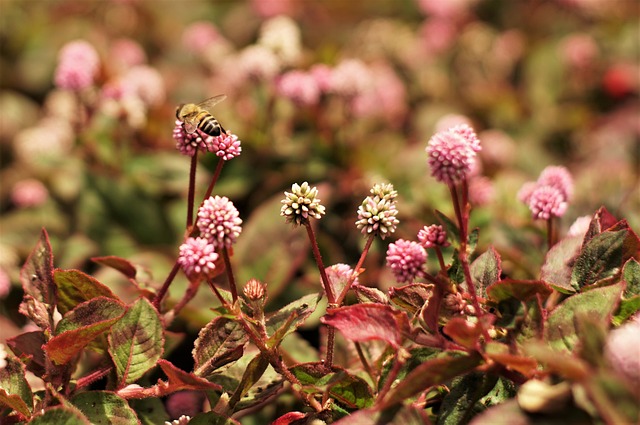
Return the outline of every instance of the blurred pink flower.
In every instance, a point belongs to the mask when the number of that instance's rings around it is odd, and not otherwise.
[[[599,51],[598,47],[594,39],[589,34],[577,33],[568,36],[562,40],[559,48],[561,56],[568,65],[577,69],[583,69],[594,65],[594,62],[597,58]]]
[[[441,225],[434,225],[427,226],[425,225],[419,232],[417,236],[421,244],[425,248],[432,248],[438,246],[442,247],[446,247],[451,244],[447,241],[447,233]]]
[[[192,417],[203,411],[203,407],[206,396],[202,391],[192,391],[188,390],[174,393],[168,396],[165,405],[167,412],[171,418],[179,418],[183,416],[187,416]],[[183,422],[178,422],[179,424],[188,423],[188,421],[181,421]]]
[[[537,185],[541,186],[544,185],[555,187],[562,193],[565,201],[570,201],[573,196],[574,185],[572,176],[566,168],[562,166],[547,166],[541,173],[537,181]]]
[[[64,119],[53,117],[48,117],[43,119],[34,127],[27,128],[18,133],[14,139],[14,148],[17,158],[25,163],[34,164],[64,157],[71,151],[74,141],[74,133],[70,123]]]
[[[243,289],[243,293],[248,299],[252,301],[265,300],[266,292],[266,285],[256,279],[252,278],[245,285]]]
[[[210,46],[218,41],[223,40],[216,26],[210,22],[206,21],[199,21],[191,24],[185,29],[182,35],[182,44],[187,50],[197,54],[204,53]]]
[[[218,249],[225,247],[230,247],[236,241],[242,230],[242,221],[239,217],[238,211],[230,200],[226,197],[214,196],[205,200],[198,211],[197,226],[202,237],[205,238]]]
[[[13,187],[11,195],[12,202],[17,206],[22,208],[38,206],[46,202],[49,196],[49,192],[42,182],[36,179],[28,179],[17,182]]]
[[[416,0],[421,11],[425,14],[445,18],[454,18],[465,15],[468,11],[478,0]]]
[[[309,73],[313,76],[318,87],[322,93],[326,93],[330,91],[331,87],[331,81],[332,69],[325,64],[320,63],[314,65],[310,68]]]
[[[130,39],[122,38],[114,41],[109,51],[110,64],[115,65],[117,71],[123,71],[135,66],[144,64],[147,60],[146,54],[145,52],[138,42]]]
[[[430,54],[436,55],[449,49],[456,39],[458,32],[457,26],[452,22],[446,19],[436,18],[425,20],[420,29],[419,30],[422,45],[425,51]]]
[[[278,80],[276,86],[276,90],[279,95],[288,99],[298,105],[311,106],[318,103],[320,96],[320,89],[313,75],[299,70],[292,70],[281,75]]]
[[[270,18],[261,25],[259,38],[257,44],[271,50],[279,59],[284,65],[293,65],[297,63],[302,54],[302,46],[300,30],[297,23],[288,16],[281,15]]]
[[[237,156],[239,156],[242,150],[241,143],[236,135],[227,132],[226,134],[222,134],[216,137],[213,137],[210,144],[208,144],[208,150],[215,153],[215,155],[227,161]]]
[[[378,117],[386,120],[389,124],[397,126],[401,125],[407,110],[406,89],[404,84],[389,65],[383,64],[376,64],[370,68],[371,83],[367,89],[355,96],[352,102],[352,109],[355,116],[362,117]]]
[[[187,133],[181,121],[177,120],[176,119],[173,131],[173,137],[176,142],[176,147],[181,154],[188,156],[193,156],[198,149],[203,152],[211,150],[214,143],[214,137],[204,134],[198,129],[192,133]]]
[[[428,161],[431,168],[431,175],[441,182],[449,184],[455,184],[468,176],[472,169],[473,165],[476,160],[476,152],[480,149],[480,145],[476,138],[472,137],[471,133],[475,136],[475,132],[467,133],[456,126],[445,131],[441,131],[435,134],[429,141],[426,150],[428,157]]]
[[[295,4],[296,0],[251,0],[251,5],[253,9],[260,17],[267,18],[279,15],[293,15],[295,11]]]
[[[539,219],[548,220],[553,217],[561,217],[566,212],[568,205],[565,198],[560,190],[555,187],[543,185],[541,186],[537,185],[529,197],[528,205],[534,219]]]
[[[362,93],[369,89],[373,82],[371,72],[367,65],[359,59],[344,59],[332,70],[330,82],[330,91],[335,94],[346,97],[351,97]]]
[[[411,283],[417,278],[424,276],[424,268],[427,257],[427,252],[421,245],[416,242],[400,239],[394,243],[391,243],[388,247],[386,255],[386,264],[391,270],[396,280],[400,283]]]
[[[485,176],[475,176],[469,180],[469,200],[472,205],[477,206],[483,206],[492,202],[495,194],[493,183],[490,179]]]
[[[636,314],[634,317],[618,328],[611,331],[607,339],[605,347],[605,357],[614,369],[621,375],[627,378],[636,389],[640,388],[640,316]]]
[[[194,238],[190,237],[179,247],[179,253],[178,262],[183,269],[186,275],[190,278],[206,278],[211,277],[216,267],[215,263],[218,259],[218,255],[215,251],[215,246],[206,239],[201,237]]]
[[[91,44],[83,40],[77,40],[68,43],[62,47],[58,55],[58,64],[56,69],[54,78],[56,86],[66,89],[73,90],[81,90],[90,87],[94,82],[96,76],[99,70],[100,62],[98,54]]]
[[[139,65],[131,68],[122,78],[123,91],[125,96],[129,94],[134,95],[144,102],[145,106],[156,106],[164,102],[166,95],[164,81],[160,73],[154,68],[144,65]]]
[[[263,46],[255,45],[250,45],[239,53],[236,63],[227,70],[234,74],[236,80],[243,81],[249,79],[266,80],[270,80],[276,76],[280,69],[281,64],[277,56],[270,49]]]
[[[537,187],[537,182],[527,182],[522,185],[517,194],[517,199],[521,202],[528,205],[532,194]]]
[[[481,155],[483,162],[488,168],[493,167],[497,167],[502,168],[507,167],[512,164],[515,159],[517,151],[515,142],[509,135],[502,131],[493,129],[481,132],[479,136],[482,140],[482,147],[483,147]]]
[[[6,297],[9,293],[11,289],[11,282],[10,278],[8,274],[4,269],[5,268],[0,267],[0,299],[2,299]]]

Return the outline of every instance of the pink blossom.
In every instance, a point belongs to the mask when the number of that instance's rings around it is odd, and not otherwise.
[[[539,186],[546,185],[557,188],[562,194],[565,201],[571,201],[573,194],[573,178],[567,169],[562,166],[547,166],[541,173],[538,179],[537,183]]]
[[[416,278],[424,276],[424,268],[427,257],[427,252],[421,245],[416,242],[401,239],[389,245],[386,255],[386,264],[391,270],[397,281],[401,283],[412,283]]]
[[[210,197],[204,201],[202,206],[198,210],[197,226],[200,232],[201,236],[205,238],[218,249],[225,247],[230,247],[236,241],[242,230],[242,221],[239,217],[239,213],[231,201],[226,197],[214,196],[216,197]]]
[[[514,141],[509,135],[502,131],[498,130],[487,130],[482,132],[479,136],[482,140],[482,146],[483,148],[481,156],[485,165],[489,166],[506,167],[513,163],[516,155],[516,145]]]
[[[402,124],[403,118],[407,110],[406,91],[404,84],[389,65],[383,64],[376,64],[370,68],[371,83],[367,89],[355,96],[352,102],[352,108],[354,115],[361,117],[379,117],[389,122],[389,124],[397,126]]]
[[[320,96],[320,89],[313,75],[299,70],[293,70],[281,75],[277,82],[276,90],[279,95],[290,100],[298,105],[311,106],[318,103]]]
[[[470,8],[478,0],[417,0],[418,5],[423,13],[443,18],[453,18],[465,15]]]
[[[477,137],[470,137],[471,133],[475,136],[475,132],[467,133],[456,126],[448,130],[436,133],[429,141],[426,150],[428,157],[428,161],[431,168],[431,173],[438,181],[450,184],[455,184],[468,176],[471,171],[476,159],[476,152],[481,148]]]
[[[424,248],[432,248],[437,246],[441,247],[445,247],[451,245],[447,240],[447,234],[445,229],[440,225],[436,225],[434,224],[429,226],[425,226],[419,231],[418,235],[418,239]]]
[[[218,259],[218,255],[215,251],[215,246],[206,239],[201,237],[194,238],[190,236],[179,248],[180,251],[178,261],[189,278],[196,278],[200,277],[204,278],[211,277],[216,267],[215,263]]]
[[[300,30],[296,21],[285,15],[279,15],[269,19],[262,24],[257,44],[266,47],[276,54],[276,55],[283,64],[292,65],[298,62],[302,53],[301,37]]]
[[[11,282],[10,278],[8,274],[4,269],[0,267],[0,299],[2,299],[6,297],[9,293],[11,289]]]
[[[467,116],[459,114],[448,114],[443,116],[436,122],[435,127],[435,131],[438,132],[445,131],[451,128],[456,126],[465,124],[471,127],[472,123],[471,120]]]
[[[204,392],[187,390],[174,393],[168,396],[165,406],[170,417],[175,418],[179,418],[184,415],[192,417],[203,411],[203,405],[206,397]]]
[[[216,26],[210,22],[206,21],[199,21],[191,24],[185,29],[182,35],[182,44],[187,50],[197,54],[203,53],[213,44],[223,39]]]
[[[537,187],[537,182],[525,182],[521,187],[517,194],[517,199],[521,202],[528,205],[532,194]]]
[[[605,357],[614,369],[621,375],[627,378],[636,389],[640,387],[640,316],[636,316],[618,328],[611,331],[607,339],[605,347]]]
[[[215,155],[227,161],[237,156],[239,156],[242,150],[241,143],[236,135],[227,132],[226,134],[221,134],[217,137],[213,137],[210,144],[207,146],[208,150],[215,153]]]
[[[214,137],[204,134],[198,129],[192,133],[187,133],[181,121],[177,120],[176,119],[173,131],[173,137],[176,142],[176,147],[183,155],[192,156],[199,150],[203,152],[208,151],[213,149],[214,141]]]
[[[266,18],[273,17],[279,15],[287,15],[291,16],[295,13],[296,5],[296,0],[251,0],[251,6],[256,13],[261,17]]]
[[[343,290],[351,277],[353,273],[353,269],[347,264],[342,263],[338,263],[331,266],[325,269],[327,277],[331,283],[331,287],[335,289],[336,288]],[[358,285],[359,281],[357,275],[351,285]]]
[[[373,82],[371,72],[365,63],[358,59],[345,59],[338,64],[333,70],[331,74],[330,87],[330,92],[346,97],[351,97],[367,91]]]
[[[329,92],[331,87],[332,69],[328,66],[322,63],[313,65],[308,72],[314,77],[316,84],[321,92],[325,93]]]
[[[58,87],[71,90],[81,90],[89,87],[92,85],[99,70],[100,63],[98,54],[91,44],[83,40],[78,40],[67,43],[61,50],[58,55],[58,64],[55,73],[55,83]]]
[[[434,18],[426,20],[422,25],[419,31],[421,38],[421,42],[423,47],[426,52],[431,54],[436,55],[445,51],[450,48],[455,41],[458,33],[457,26],[448,19]]]
[[[269,48],[258,45],[250,45],[243,50],[239,55],[235,64],[230,70],[236,75],[235,79],[239,78],[242,80],[250,79],[265,80],[271,80],[279,72],[281,64],[279,58]]]
[[[245,285],[243,289],[243,293],[248,299],[252,301],[265,300],[266,292],[266,285],[256,279],[252,278]]]
[[[41,181],[34,179],[28,179],[17,182],[12,189],[11,197],[12,201],[16,206],[24,208],[29,207],[34,207],[42,204],[47,201],[49,194],[48,190]]]
[[[488,178],[484,176],[475,176],[469,180],[469,200],[472,205],[477,206],[481,206],[489,204],[494,198],[495,193],[492,181]]]
[[[541,186],[537,186],[530,195],[528,205],[532,213],[533,219],[539,219],[548,220],[552,217],[561,217],[566,212],[568,205],[565,198],[560,190],[555,187],[543,185]]]
[[[166,95],[164,81],[159,72],[154,68],[144,65],[140,65],[130,69],[123,77],[122,83],[126,94],[131,94],[143,101],[146,106],[155,106],[160,104],[165,101]]]
[[[598,55],[598,46],[592,37],[588,34],[582,33],[573,34],[562,40],[560,47],[560,53],[565,62],[573,68],[582,69],[590,67],[594,62]]]
[[[146,54],[140,44],[135,41],[130,39],[123,38],[114,41],[110,49],[109,57],[118,70],[125,70],[135,66],[144,64],[147,60]]]

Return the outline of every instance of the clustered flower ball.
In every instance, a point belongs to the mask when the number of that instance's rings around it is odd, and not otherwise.
[[[568,207],[568,203],[573,195],[573,180],[570,174],[566,168],[559,166],[549,166],[544,169],[536,182],[528,182],[523,185],[519,191],[517,196],[519,200],[528,206],[534,219],[539,219],[548,220],[554,217],[560,217],[565,214]]]
[[[471,172],[476,160],[476,155],[481,149],[480,142],[473,129],[466,124],[460,124],[446,130],[436,133],[429,141],[426,150],[428,157],[428,162],[431,168],[431,174],[439,181],[448,184],[455,184],[466,178]]]
[[[416,242],[401,239],[389,245],[386,255],[386,264],[391,270],[396,280],[401,283],[412,283],[416,278],[425,276],[424,268],[427,257],[427,253],[423,246]]]
[[[239,156],[242,150],[240,141],[236,135],[229,133],[224,133],[212,138],[211,143],[207,146],[210,151],[220,158],[226,161],[238,156]]]
[[[215,250],[214,245],[209,243],[207,239],[200,237],[196,238],[190,237],[179,247],[179,253],[178,262],[185,272],[187,276],[191,278],[202,277],[204,278],[211,277],[216,267],[215,264],[219,257]]]
[[[293,184],[290,192],[285,192],[285,199],[282,200],[281,215],[285,217],[286,222],[301,226],[311,218],[320,219],[325,213],[325,207],[320,204],[320,199],[317,198],[318,192],[317,187],[311,187],[306,181],[301,185]]]
[[[205,239],[217,249],[228,248],[236,241],[242,230],[242,221],[239,217],[238,211],[230,200],[226,197],[214,196],[205,200],[199,209],[196,224],[200,232],[200,236]]]
[[[77,40],[68,43],[62,47],[58,55],[58,63],[55,72],[54,80],[57,87],[70,90],[78,91],[90,87],[94,82],[99,70],[100,63],[98,54],[93,46],[89,43],[83,40]]]
[[[435,225],[425,226],[418,232],[418,239],[420,243],[424,248],[445,247],[450,245],[447,239],[447,233],[441,225]]]
[[[397,193],[391,184],[376,184],[370,191],[372,195],[366,197],[358,209],[358,218],[356,222],[357,227],[364,235],[377,234],[383,239],[390,234],[395,232],[397,226],[400,222],[396,217],[398,213],[396,202]]]
[[[176,142],[176,149],[182,154],[188,156],[193,156],[198,151],[204,152],[208,151],[213,144],[214,137],[204,134],[198,128],[194,133],[189,133],[184,129],[183,122],[176,119],[173,131],[173,137]]]

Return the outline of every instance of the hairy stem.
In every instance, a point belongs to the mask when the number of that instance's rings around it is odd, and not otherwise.
[[[349,290],[351,286],[357,277],[360,273],[361,268],[373,242],[375,235],[371,234],[368,238],[365,245],[357,264],[353,270],[351,275],[342,293],[338,297],[336,303],[339,307],[341,305]]]
[[[229,287],[232,297],[233,303],[235,304],[238,298],[236,284],[235,280],[227,247],[225,246],[222,251],[226,271],[228,279]]]
[[[160,305],[163,299],[168,291],[169,287],[177,274],[180,268],[180,264],[176,261],[172,269],[166,279],[161,288],[158,292],[152,303],[155,308],[160,312]]]

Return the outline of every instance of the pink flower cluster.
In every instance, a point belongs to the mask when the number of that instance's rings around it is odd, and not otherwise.
[[[58,64],[56,69],[54,78],[56,86],[65,89],[77,91],[90,87],[94,82],[99,70],[100,62],[98,54],[91,44],[83,40],[78,40],[67,43],[60,51],[58,57]]]
[[[450,245],[447,239],[447,233],[441,225],[435,225],[425,226],[419,231],[418,235],[418,239],[424,248],[445,247]]]
[[[417,278],[424,276],[424,268],[427,258],[427,253],[423,246],[416,242],[401,239],[389,245],[386,255],[386,264],[391,270],[396,280],[401,283],[411,283]]]
[[[281,96],[290,100],[298,105],[311,106],[317,104],[320,98],[321,93],[320,88],[312,74],[299,70],[292,70],[280,76],[276,86],[277,93]]]
[[[229,133],[225,133],[211,139],[213,139],[209,147],[208,147],[210,151],[215,153],[215,155],[225,160],[226,161],[232,159],[237,156],[239,156],[242,150],[241,143],[236,135]]]
[[[195,238],[190,237],[179,247],[179,256],[178,261],[189,278],[203,277],[204,278],[210,277],[216,268],[215,263],[218,259],[218,255],[215,251],[214,245],[210,244],[207,239],[200,237]]]
[[[229,160],[240,155],[242,151],[241,143],[237,136],[228,132],[215,137],[206,134],[197,129],[194,133],[189,133],[185,130],[182,122],[176,119],[173,131],[173,137],[176,142],[176,147],[179,152],[187,156],[193,156],[198,150],[202,152],[212,152],[217,156],[225,160]]]
[[[230,200],[226,197],[214,196],[205,200],[198,211],[197,226],[200,232],[200,236],[204,238],[217,249],[225,247],[230,247],[236,240],[242,230],[241,226],[242,221],[239,217],[238,211]]]
[[[466,178],[471,172],[475,164],[476,158],[476,153],[481,150],[480,141],[472,128],[466,124],[461,124],[437,133],[429,140],[426,150],[428,157],[428,161],[431,168],[431,174],[439,181],[448,184],[454,184],[459,182]]]
[[[528,182],[523,185],[517,195],[519,200],[528,206],[532,213],[533,219],[539,219],[548,220],[553,217],[561,217],[566,211],[568,207],[568,203],[571,199],[573,195],[573,180],[570,173],[565,167],[559,166],[549,166],[544,169],[536,182]]]

